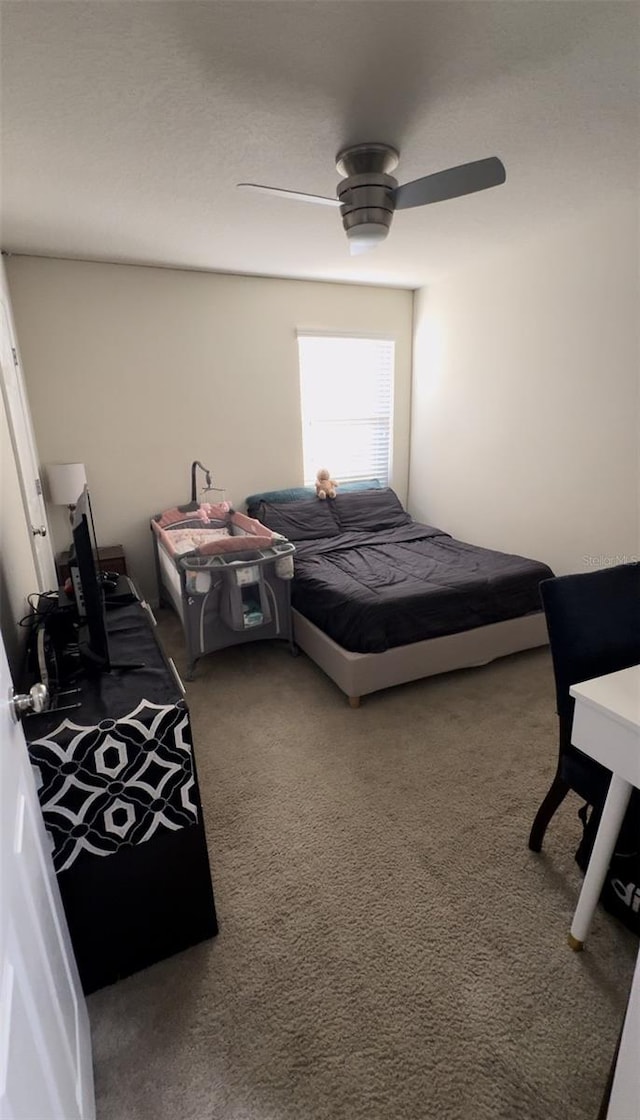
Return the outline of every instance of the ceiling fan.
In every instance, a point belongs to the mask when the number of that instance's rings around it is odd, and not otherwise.
[[[321,196],[253,183],[238,183],[238,187],[267,193],[286,198],[336,207],[340,207],[343,223],[349,242],[351,255],[361,254],[380,244],[387,236],[395,210],[412,208],[461,196],[500,185],[506,181],[506,170],[498,157],[491,157],[450,168],[401,185],[391,175],[399,162],[399,153],[389,145],[378,143],[368,143],[347,147],[336,156],[336,169],[343,177],[337,186],[337,198]]]

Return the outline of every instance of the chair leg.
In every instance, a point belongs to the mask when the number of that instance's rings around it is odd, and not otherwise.
[[[556,774],[551,786],[536,815],[530,834],[528,844],[529,849],[536,852],[541,852],[543,839],[550,820],[569,792],[570,787],[560,774]]]

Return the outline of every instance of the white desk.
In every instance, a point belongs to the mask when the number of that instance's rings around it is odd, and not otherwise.
[[[590,860],[569,935],[569,944],[575,950],[582,949],[590,926],[633,786],[640,787],[640,665],[587,681],[569,688],[575,700],[572,739],[573,745],[612,771],[613,775]],[[606,1120],[640,1120],[640,1066],[638,1062],[640,1039],[640,960],[639,956],[624,1024]]]
[[[633,667],[572,686],[569,690],[575,701],[572,735],[572,744],[613,772],[598,831],[571,927],[568,944],[575,950],[582,949],[590,926],[633,786],[640,788],[640,666]]]

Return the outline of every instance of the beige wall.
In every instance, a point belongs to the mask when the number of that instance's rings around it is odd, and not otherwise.
[[[413,514],[466,540],[546,560],[557,573],[583,570],[639,555],[638,500],[639,445],[638,236],[637,199],[611,199],[605,208],[547,233],[543,239],[515,246],[416,294],[413,402],[409,507]]]
[[[145,594],[155,596],[149,523],[151,514],[190,497],[190,463],[197,458],[212,469],[216,485],[224,486],[238,506],[251,491],[302,483],[302,456],[296,328],[387,332],[397,340],[394,446],[392,486],[405,498],[408,481],[412,331],[412,293],[403,290],[210,274],[186,271],[12,256],[8,262],[9,282],[41,462],[80,461],[85,462],[100,543],[122,543]],[[68,526],[60,510],[51,519],[58,548],[67,544]]]

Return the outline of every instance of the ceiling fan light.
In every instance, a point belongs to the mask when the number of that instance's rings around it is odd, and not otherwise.
[[[388,227],[378,223],[363,223],[351,227],[346,231],[349,242],[350,252],[351,256],[360,255],[373,249],[386,239],[388,232]]]

